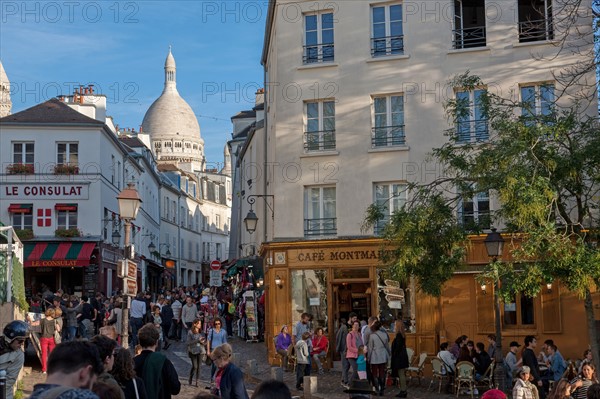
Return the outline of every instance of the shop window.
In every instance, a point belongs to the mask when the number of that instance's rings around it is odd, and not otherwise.
[[[504,327],[516,327],[532,326],[535,324],[534,309],[534,299],[529,297],[522,293],[514,296],[511,302],[504,303],[503,315]]]
[[[292,310],[292,324],[294,327],[300,319],[301,313],[308,313],[312,315],[312,325],[310,326],[313,331],[318,327],[322,327],[327,332],[327,274],[325,270],[301,270],[291,272],[291,287],[292,298],[291,302]],[[330,334],[329,338],[331,341],[332,337]]]

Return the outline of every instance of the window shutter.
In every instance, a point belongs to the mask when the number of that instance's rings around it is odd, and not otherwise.
[[[541,316],[543,332],[546,333],[562,333],[562,319],[560,302],[560,284],[556,281],[549,293],[545,286],[543,287],[541,297]]]

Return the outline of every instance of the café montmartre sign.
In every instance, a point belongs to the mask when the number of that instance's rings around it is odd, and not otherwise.
[[[316,263],[321,262],[350,261],[379,260],[387,253],[392,251],[380,249],[376,250],[368,248],[370,249],[336,250],[338,249],[329,250],[305,251],[297,251],[296,260],[299,262],[314,262]],[[294,259],[291,253],[290,255],[290,260]]]

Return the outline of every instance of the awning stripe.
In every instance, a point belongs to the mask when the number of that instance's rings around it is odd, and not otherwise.
[[[25,245],[25,262],[24,266],[29,267],[63,267],[86,266],[90,265],[90,257],[96,245],[94,242],[42,242],[38,243]]]
[[[31,204],[10,204],[8,210],[9,213],[31,213],[32,211],[33,205]]]

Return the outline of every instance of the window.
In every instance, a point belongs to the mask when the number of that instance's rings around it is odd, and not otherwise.
[[[57,143],[57,165],[78,165],[78,143]]]
[[[169,217],[169,198],[167,197],[165,197],[164,200],[165,217],[168,221]]]
[[[199,243],[196,243],[195,247],[196,257],[196,261],[200,261],[201,260],[200,255],[200,247]]]
[[[505,327],[509,327],[530,326],[535,324],[534,313],[534,299],[526,296],[526,295],[522,293],[513,297],[512,301],[504,304],[503,321]]]
[[[305,214],[304,233],[305,237],[316,236],[320,236],[337,235],[336,205],[336,187],[309,187],[305,189]]]
[[[457,143],[467,143],[487,141],[489,139],[488,122],[487,117],[483,105],[482,98],[486,91],[485,89],[478,89],[471,91],[457,91],[456,98],[460,111],[457,120]]]
[[[326,13],[321,13],[306,15],[304,19],[305,25],[305,42],[303,58],[303,64],[327,62],[332,62],[334,59],[334,41],[333,14],[331,11]]]
[[[486,45],[485,7],[485,0],[454,0],[454,17],[453,46],[454,49],[462,49],[467,48],[482,47]]]
[[[461,197],[458,210],[459,212],[459,220],[467,230],[472,230],[474,231],[484,229],[489,229],[491,224],[490,214],[489,191],[483,191],[475,194],[471,197]]]
[[[373,125],[371,139],[373,148],[392,146],[405,145],[404,105],[402,95],[391,95],[393,96],[377,97],[373,98]]]
[[[221,219],[220,215],[216,214],[218,215],[215,215],[215,219],[216,229],[219,230],[221,229]]]
[[[12,226],[16,229],[24,230],[26,229],[30,230],[33,229],[33,219],[32,204],[10,204],[8,211],[12,216]]]
[[[552,12],[552,4],[551,0],[518,0],[519,36],[519,42],[531,42],[549,40],[554,39]]]
[[[77,209],[73,210],[63,210],[56,208],[57,222],[57,229],[70,229],[77,228]]]
[[[222,253],[222,244],[218,243],[216,243],[216,259],[219,260],[221,259]]]
[[[34,165],[34,142],[13,142],[13,163],[18,164],[27,164]]]
[[[372,7],[372,28],[371,51],[372,56],[375,57],[390,55],[398,55],[404,53],[404,43],[402,19],[402,5],[397,4]]]
[[[215,184],[215,202],[219,203],[220,201],[220,186]]]
[[[190,260],[194,259],[192,258],[192,254],[193,248],[192,243],[190,240],[188,243],[188,259]]]
[[[316,151],[335,150],[336,146],[335,133],[335,101],[320,101],[318,102],[306,102],[306,130],[304,140],[304,148],[306,152]]]
[[[402,208],[406,201],[407,195],[407,187],[405,184],[395,183],[377,183],[374,187],[374,201],[378,206],[382,206],[385,215],[384,219],[378,221],[374,227],[374,231],[375,235],[379,235],[383,232],[383,228],[389,221],[392,214],[396,211]]]
[[[539,85],[533,85],[521,86],[521,99],[523,107],[522,110],[522,116],[527,124],[533,123],[537,119],[541,119],[547,121],[552,117],[554,106],[555,97],[553,84],[543,84]]]

